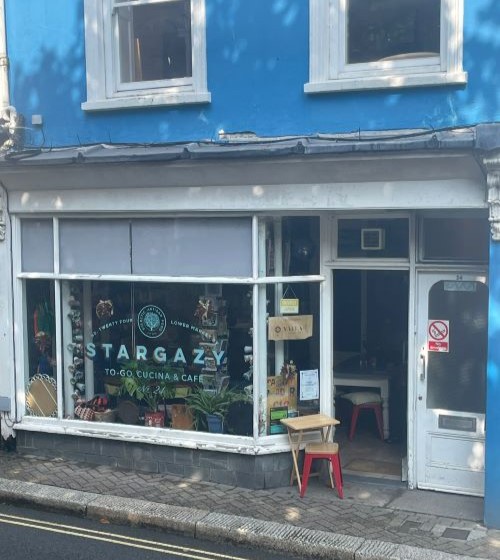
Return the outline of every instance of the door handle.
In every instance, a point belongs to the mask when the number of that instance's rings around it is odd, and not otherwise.
[[[426,353],[424,348],[423,347],[420,353],[420,357],[422,364],[420,376],[420,381],[424,381],[426,377]]]

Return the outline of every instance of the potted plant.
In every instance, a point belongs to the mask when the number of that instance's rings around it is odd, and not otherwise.
[[[160,411],[158,408],[159,404],[174,396],[175,392],[175,387],[170,383],[166,381],[150,382],[144,380],[136,377],[127,377],[122,379],[120,394],[127,394],[131,397],[146,403],[148,409],[145,413],[145,426],[165,427],[165,410]]]
[[[188,406],[192,411],[196,419],[198,427],[206,425],[209,432],[216,433],[223,433],[224,419],[229,406],[234,400],[238,398],[238,393],[230,389],[223,389],[218,392],[205,390],[199,387],[185,399]]]

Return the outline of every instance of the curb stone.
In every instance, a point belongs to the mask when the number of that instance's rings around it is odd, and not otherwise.
[[[317,558],[334,558],[338,560],[354,560],[356,551],[365,541],[365,539],[303,528],[289,525],[218,513],[211,513],[197,524],[197,537],[213,540],[224,539],[241,544],[270,549],[278,552]]]
[[[137,525],[164,529],[169,530],[195,538],[197,523],[208,515],[207,511],[190,508],[151,502],[130,498],[103,495],[99,495],[87,505],[86,518],[97,519],[105,518],[121,524]]]
[[[16,504],[25,504],[37,506],[50,510],[58,511],[75,515],[85,516],[88,504],[100,496],[99,494],[89,493],[76,490],[72,490],[23,481],[0,479],[0,500]]]
[[[222,539],[247,546],[267,548],[277,552],[293,554],[298,556],[342,560],[487,560],[421,548],[303,528],[291,525],[220,513],[214,513],[193,508],[169,505],[130,498],[98,494],[21,481],[0,478],[0,502],[37,506],[47,510],[68,513],[92,519],[105,519],[118,523],[165,529],[197,538],[215,541]]]

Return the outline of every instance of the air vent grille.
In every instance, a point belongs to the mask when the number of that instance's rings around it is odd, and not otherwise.
[[[381,228],[363,228],[361,231],[361,250],[371,250],[373,251],[382,250],[385,248],[385,231]]]

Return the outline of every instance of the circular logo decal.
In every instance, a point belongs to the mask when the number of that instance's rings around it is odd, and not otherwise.
[[[141,333],[148,338],[158,338],[164,333],[166,326],[166,317],[162,309],[154,305],[148,305],[141,309],[138,315],[138,326]]]

